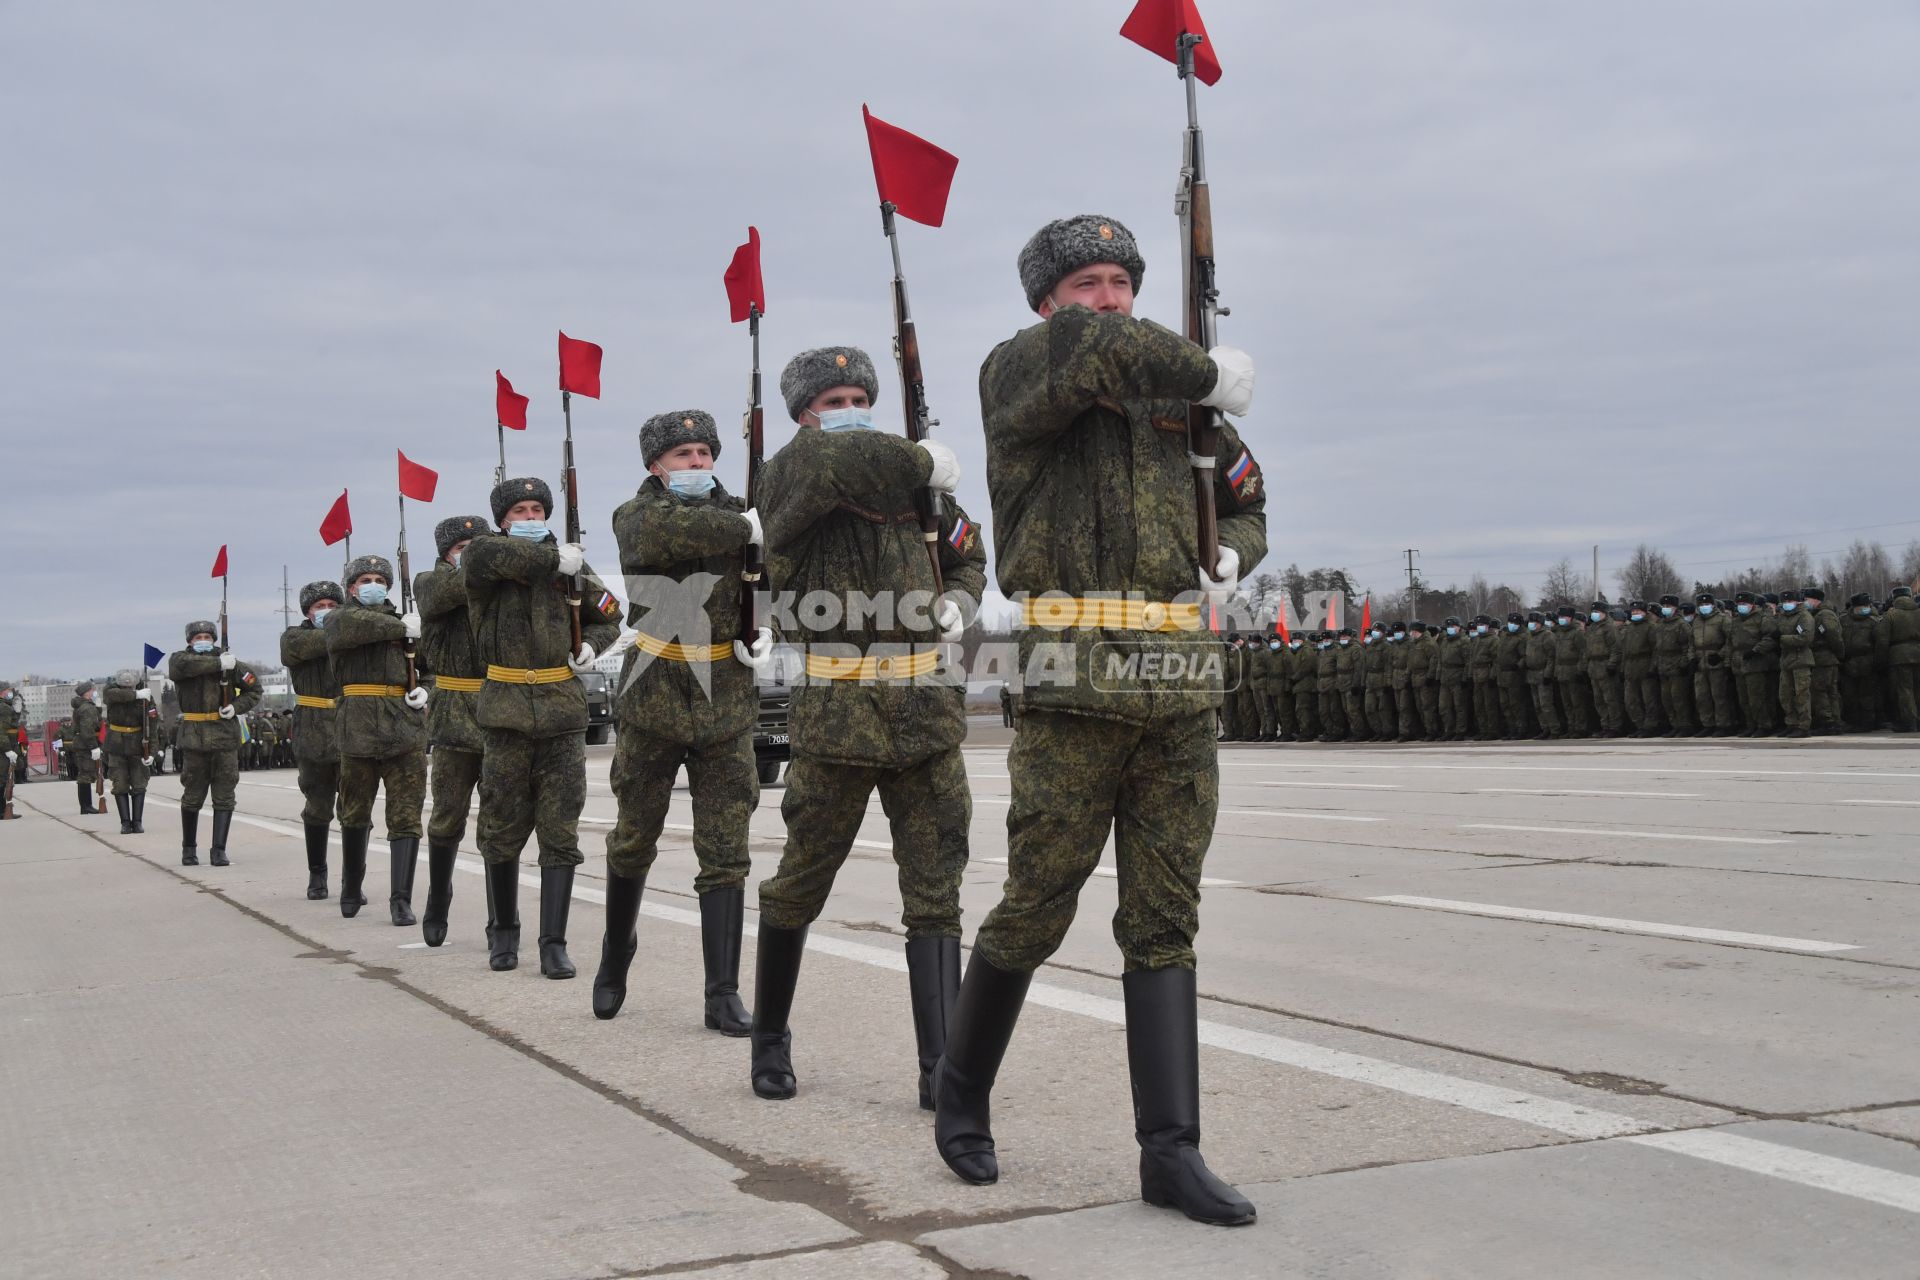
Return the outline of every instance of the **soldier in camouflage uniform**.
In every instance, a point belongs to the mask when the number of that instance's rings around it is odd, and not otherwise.
[[[625,999],[630,964],[637,950],[637,917],[678,772],[688,771],[702,938],[705,1027],[729,1036],[746,1036],[752,1025],[737,993],[746,879],[750,867],[748,826],[761,794],[752,742],[759,707],[755,674],[771,664],[772,631],[761,627],[742,644],[741,591],[749,546],[762,543],[760,518],[720,484],[713,468],[722,447],[713,417],[702,410],[682,410],[653,416],[638,436],[647,477],[634,497],[615,511],[612,524],[628,589],[628,623],[640,633],[623,666],[614,705],[617,739],[610,780],[618,805],[618,822],[607,838],[606,927],[591,1002],[597,1018],[613,1018]]]
[[[1422,621],[1416,620],[1410,624],[1408,647],[1409,686],[1417,716],[1415,734],[1417,738],[1432,741],[1441,738],[1442,728],[1439,704],[1439,652],[1433,629]]]
[[[336,727],[341,686],[328,661],[324,622],[340,605],[346,592],[330,579],[305,583],[298,596],[304,621],[283,631],[280,643],[280,661],[287,670],[296,696],[295,758],[298,784],[304,799],[302,816],[309,880],[305,897],[318,902],[328,897],[327,871],[329,828],[334,816],[339,784],[340,756]]]
[[[1322,727],[1321,742],[1348,740],[1350,727],[1346,718],[1343,699],[1338,688],[1338,667],[1337,632],[1324,631],[1319,634],[1316,659],[1316,690]]]
[[[1498,681],[1499,646],[1493,631],[1493,621],[1489,615],[1481,614],[1473,619],[1468,648],[1468,667],[1472,693],[1472,719],[1477,740],[1485,741],[1498,739],[1503,736],[1497,685]]]
[[[1843,731],[1840,693],[1840,670],[1844,652],[1843,630],[1838,613],[1826,604],[1823,590],[1814,585],[1802,589],[1806,612],[1812,617],[1814,625],[1814,667],[1811,682],[1812,732],[1817,735],[1833,735]]]
[[[1652,640],[1655,673],[1659,681],[1659,721],[1664,727],[1664,737],[1684,737],[1696,735],[1698,728],[1693,712],[1691,626],[1681,613],[1678,595],[1669,594],[1660,597]]]
[[[169,656],[168,673],[175,685],[180,714],[177,743],[182,792],[182,865],[197,865],[197,833],[199,813],[211,788],[213,815],[209,863],[214,866],[230,865],[226,850],[236,797],[240,735],[238,720],[259,703],[261,692],[257,675],[248,664],[219,649],[215,623],[196,620],[185,625],[188,648]]]
[[[1769,659],[1777,661],[1779,639],[1776,619],[1750,591],[1739,591],[1734,598],[1733,616],[1729,619],[1731,668],[1737,701],[1745,727],[1741,736],[1751,738],[1771,735],[1772,731],[1772,712],[1777,696],[1777,675],[1767,667]]]
[[[1813,712],[1812,687],[1817,619],[1805,610],[1804,594],[1794,589],[1783,593],[1775,630],[1778,653],[1778,698],[1784,725],[1779,736],[1798,738],[1811,737]]]
[[[23,701],[17,691],[8,682],[0,681],[0,752],[4,757],[5,777],[0,777],[0,795],[8,794],[6,784],[11,779],[17,786],[22,755],[18,740]],[[0,819],[10,816],[0,807]]]
[[[1592,700],[1586,658],[1586,641],[1584,632],[1571,605],[1562,605],[1555,610],[1553,638],[1555,651],[1554,674],[1568,737],[1583,738],[1595,736],[1591,706]]]
[[[98,693],[93,682],[84,680],[77,684],[71,702],[72,712],[70,726],[65,731],[63,740],[73,767],[81,813],[87,815],[104,812],[104,805],[98,808],[92,803],[98,777],[105,754],[101,740],[103,720]]]
[[[1373,741],[1391,741],[1395,735],[1395,718],[1393,706],[1391,660],[1385,623],[1375,622],[1370,624],[1364,640],[1363,671],[1365,713]]]
[[[104,692],[107,735],[105,743],[106,767],[121,825],[121,834],[143,834],[143,813],[149,778],[150,755],[142,748],[151,698],[151,689],[139,683],[139,672],[127,669],[117,672],[112,683]]]
[[[1470,699],[1467,642],[1461,618],[1454,616],[1445,619],[1434,646],[1439,690],[1441,740],[1458,741],[1466,739],[1470,714]]]
[[[1539,728],[1536,739],[1557,739],[1563,736],[1563,724],[1557,703],[1556,648],[1555,637],[1547,627],[1544,615],[1538,611],[1529,611],[1526,618],[1526,678],[1532,694],[1536,721]]]
[[[413,596],[422,623],[418,649],[420,662],[433,673],[433,688],[426,722],[431,761],[432,818],[427,828],[429,887],[421,918],[423,939],[430,948],[445,943],[458,847],[465,833],[469,809],[482,772],[485,738],[476,716],[485,673],[470,624],[463,556],[472,539],[486,535],[491,523],[482,515],[443,518],[435,527],[436,561],[414,577]]]
[[[1283,689],[1285,657],[1284,646],[1278,634],[1270,634],[1264,637],[1264,644],[1256,644],[1256,664],[1259,674],[1258,692],[1262,711],[1262,741],[1273,742],[1278,741],[1282,732],[1281,703],[1285,693]]]
[[[1303,636],[1296,633],[1288,641],[1296,735],[1299,741],[1310,742],[1318,739],[1322,728],[1318,713],[1317,680],[1317,651],[1307,646],[1309,639],[1318,639],[1314,635]]]
[[[527,840],[537,832],[541,870],[540,959],[542,973],[552,980],[576,975],[565,946],[573,880],[579,862],[578,823],[586,798],[585,753],[586,695],[577,675],[618,638],[619,600],[593,575],[578,544],[559,542],[547,526],[553,495],[543,480],[523,476],[502,481],[491,492],[491,510],[500,533],[474,539],[463,554],[469,617],[479,656],[487,668],[476,717],[487,738],[480,781],[479,848],[487,864],[489,964],[496,972],[516,968],[519,942],[518,862]],[[571,594],[576,574],[585,576],[579,606],[580,645],[574,648]]]
[[[1590,604],[1583,636],[1585,668],[1588,676],[1589,699],[1595,710],[1596,736],[1621,737],[1626,735],[1626,715],[1622,688],[1623,635],[1612,619],[1606,601],[1595,600]]]
[[[336,726],[340,751],[339,810],[343,854],[340,907],[343,917],[357,916],[361,899],[376,794],[384,784],[386,830],[390,856],[390,919],[395,926],[412,926],[411,891],[416,867],[426,780],[426,689],[411,685],[404,645],[419,638],[421,625],[418,614],[401,615],[388,598],[393,579],[393,566],[381,556],[362,556],[345,568],[346,601],[329,615],[323,629],[330,662],[342,694]]]
[[[1842,681],[1843,714],[1849,731],[1868,732],[1879,728],[1884,720],[1881,690],[1881,675],[1887,665],[1884,620],[1878,616],[1869,593],[1860,591],[1850,598],[1842,627],[1843,646]]]
[[[1885,636],[1887,699],[1895,731],[1903,733],[1920,732],[1920,659],[1920,609],[1916,605],[1911,588],[1903,585],[1893,588],[1882,624]]]
[[[1533,702],[1527,683],[1527,635],[1524,614],[1512,610],[1495,638],[1497,681],[1501,722],[1504,728],[1503,740],[1531,739],[1537,731],[1534,721]]]
[[[994,349],[979,381],[998,541],[998,581],[1009,595],[1125,593],[1143,601],[1138,616],[1113,616],[1096,601],[1085,626],[1058,632],[1029,626],[1020,635],[1023,658],[1058,644],[1070,654],[1078,679],[1028,683],[1023,724],[1010,754],[1009,869],[1003,899],[981,926],[936,1080],[936,1143],[948,1166],[971,1183],[993,1182],[998,1171],[989,1122],[989,1094],[1034,969],[1058,948],[1112,828],[1121,879],[1114,931],[1125,961],[1123,991],[1143,1199],[1213,1224],[1251,1223],[1255,1207],[1208,1170],[1198,1148],[1200,1087],[1194,954],[1201,870],[1218,808],[1218,762],[1210,728],[1217,693],[1203,681],[1156,681],[1104,659],[1104,680],[1090,680],[1097,654],[1177,652],[1179,627],[1198,626],[1202,601],[1224,603],[1266,552],[1264,477],[1234,427],[1224,424],[1214,459],[1212,492],[1220,549],[1216,577],[1200,563],[1186,420],[1194,403],[1242,416],[1250,407],[1254,368],[1245,353],[1222,347],[1209,352],[1130,313],[1143,266],[1132,235],[1108,217],[1084,216],[1051,223],[1031,240],[1019,259],[1027,299],[1042,321]]]
[[[1411,684],[1411,652],[1408,627],[1404,621],[1396,620],[1390,625],[1387,636],[1389,684],[1393,702],[1396,740],[1402,742],[1413,741],[1417,735],[1418,711]]]
[[[1721,611],[1711,593],[1703,591],[1696,596],[1695,615],[1690,625],[1694,677],[1694,698],[1700,726],[1697,736],[1733,736],[1735,711],[1731,669],[1732,633],[1730,621]]]
[[[903,905],[910,996],[917,1041],[922,1106],[931,1106],[928,1079],[941,1051],[959,979],[960,883],[968,856],[971,800],[959,745],[966,733],[961,677],[939,665],[943,647],[957,642],[985,587],[985,550],[980,529],[950,497],[959,475],[951,449],[870,429],[879,385],[869,356],[854,347],[828,347],[800,353],[784,369],[779,388],[799,431],[764,467],[759,494],[772,587],[801,600],[836,601],[845,614],[792,637],[807,644],[806,680],[794,689],[790,706],[792,757],[781,808],[788,833],[778,870],[758,888],[761,913],[751,1040],[751,1087],[763,1099],[790,1098],[796,1090],[788,1019],[808,927],[823,908],[876,789],[889,819]],[[940,495],[937,548],[947,596],[934,602],[932,566],[915,517],[915,492],[924,487]],[[1033,691],[1025,691],[1015,742],[1028,741],[1046,725],[1027,711]],[[856,615],[850,604],[860,593],[891,606]]]
[[[1661,719],[1660,679],[1655,669],[1658,628],[1651,620],[1646,601],[1630,601],[1628,625],[1619,632],[1623,704],[1634,737],[1647,738],[1661,735],[1664,728]]]

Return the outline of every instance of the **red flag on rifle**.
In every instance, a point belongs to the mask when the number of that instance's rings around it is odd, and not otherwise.
[[[1122,36],[1177,64],[1179,37],[1184,34],[1198,35],[1202,41],[1194,48],[1194,72],[1202,82],[1209,85],[1217,83],[1221,76],[1221,67],[1194,0],[1140,0],[1120,30]]]
[[[891,202],[900,216],[930,226],[941,226],[958,158],[915,135],[874,117],[863,103],[863,113],[879,195],[882,202]]]
[[[1363,634],[1371,628],[1371,614],[1370,593],[1363,600],[1363,608],[1360,626],[1360,630]]]
[[[434,470],[409,460],[402,451],[398,451],[398,482],[400,496],[423,502],[432,502],[436,490],[438,475]]]
[[[723,276],[730,304],[730,320],[735,323],[748,319],[753,309],[765,315],[766,307],[760,259],[760,237],[756,227],[749,226],[747,242],[737,248]]]
[[[601,347],[593,343],[570,338],[563,331],[559,335],[560,390],[596,399],[600,397],[600,372],[603,351]]]
[[[227,545],[223,544],[218,553],[209,577],[225,577],[228,573],[228,550]]]
[[[1290,602],[1283,596],[1275,619],[1274,632],[1285,642],[1290,642],[1290,630],[1287,617]]]
[[[527,429],[526,414],[530,398],[516,393],[511,384],[500,371],[496,369],[496,409],[497,423],[502,427],[523,431]]]
[[[331,546],[351,534],[352,528],[348,499],[348,491],[343,489],[342,493],[330,508],[319,529],[324,545]]]

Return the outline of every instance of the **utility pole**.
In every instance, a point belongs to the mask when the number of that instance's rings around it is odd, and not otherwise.
[[[283,616],[283,630],[290,628],[291,624],[290,618],[293,611],[290,607],[288,573],[287,566],[283,564],[283,606],[281,611]]]
[[[1593,594],[1591,599],[1597,601],[1603,598],[1600,591],[1599,564],[1599,548],[1596,543],[1592,548],[1593,560]]]
[[[1415,566],[1415,558],[1418,553],[1418,549],[1407,549],[1405,553],[1407,558],[1409,587],[1409,605],[1410,621],[1418,618],[1418,581]]]

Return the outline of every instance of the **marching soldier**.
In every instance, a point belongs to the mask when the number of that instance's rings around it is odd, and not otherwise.
[[[1732,630],[1728,618],[1721,614],[1711,592],[1703,591],[1696,596],[1694,617],[1690,625],[1694,674],[1694,697],[1700,728],[1697,736],[1732,736],[1735,711],[1731,675]]]
[[[422,938],[430,948],[442,945],[447,934],[453,873],[472,800],[481,776],[485,739],[476,716],[485,673],[470,624],[463,556],[474,538],[487,534],[490,522],[482,515],[443,518],[435,527],[436,561],[414,577],[413,596],[422,623],[418,649],[420,663],[435,674],[427,721],[431,760],[432,819],[428,826],[429,888],[421,916]]]
[[[1879,728],[1884,720],[1880,677],[1887,663],[1884,621],[1877,615],[1869,592],[1858,592],[1850,598],[1842,629],[1844,647],[1842,685],[1844,715],[1850,732],[1869,732]]]
[[[102,742],[102,722],[100,696],[92,680],[84,680],[76,685],[71,702],[72,711],[71,724],[64,738],[76,781],[81,814],[89,815],[104,812],[104,807],[96,808],[92,803],[96,780],[104,754]]]
[[[236,799],[240,729],[238,720],[258,704],[261,694],[258,678],[250,666],[218,648],[216,623],[200,620],[185,625],[188,647],[169,656],[168,673],[175,686],[181,716],[176,743],[181,781],[182,865],[197,865],[198,814],[212,792],[213,815],[209,863],[214,866],[230,865],[226,850]]]
[[[618,637],[619,601],[588,568],[580,545],[559,542],[546,524],[553,505],[550,487],[535,477],[505,479],[492,489],[490,506],[499,533],[473,539],[463,554],[470,622],[486,675],[476,717],[487,739],[481,774],[478,843],[487,865],[489,966],[497,972],[517,967],[520,930],[518,903],[519,859],[529,837],[537,835],[541,873],[539,956],[543,975],[558,980],[576,976],[565,943],[575,869],[582,860],[577,829],[586,794],[585,757],[586,697],[578,676]],[[575,648],[570,594],[576,575],[584,579],[578,614],[581,641]]]
[[[891,616],[854,615],[807,633],[806,681],[794,689],[790,709],[792,756],[782,808],[788,835],[778,869],[758,890],[761,913],[751,1040],[751,1078],[757,1096],[779,1100],[796,1092],[788,1022],[807,929],[822,909],[876,788],[889,817],[903,903],[908,974],[919,1061],[921,1105],[931,1107],[929,1078],[946,1042],[946,1024],[959,985],[960,882],[968,856],[971,800],[959,745],[966,732],[962,684],[938,668],[942,645],[955,643],[984,589],[986,555],[979,528],[951,498],[959,471],[951,449],[869,429],[878,383],[869,356],[854,347],[827,347],[796,355],[781,374],[781,395],[800,431],[765,465],[760,483],[769,570],[776,590],[804,599],[815,592],[848,602],[858,593],[892,601]],[[932,566],[914,514],[914,492],[924,486],[941,495],[937,547],[948,597],[931,602]],[[1028,711],[1031,690],[1024,692],[1016,743],[1037,742],[1049,733],[1048,722]]]
[[[1077,896],[1113,831],[1122,878],[1114,931],[1126,963],[1123,984],[1142,1198],[1212,1224],[1251,1223],[1255,1207],[1209,1170],[1201,1157],[1195,961],[1200,875],[1218,811],[1218,763],[1210,726],[1217,692],[1198,683],[1169,687],[1085,679],[1095,651],[1113,643],[1149,655],[1178,646],[1165,632],[1199,624],[1199,608],[1177,598],[1225,602],[1266,551],[1264,476],[1231,424],[1223,426],[1212,475],[1219,544],[1217,578],[1199,563],[1189,436],[1156,424],[1184,421],[1192,403],[1243,415],[1251,405],[1253,362],[1233,348],[1204,349],[1130,314],[1143,266],[1132,234],[1109,218],[1083,216],[1052,223],[1032,238],[1019,259],[1027,299],[1041,319],[989,355],[980,381],[999,549],[998,581],[1010,595],[1128,593],[1148,601],[1137,618],[1094,608],[1090,625],[1064,633],[1028,628],[1020,637],[1023,659],[1042,644],[1068,642],[1082,678],[1027,689],[1023,723],[1010,757],[1009,865],[1004,897],[980,927],[937,1077],[936,1142],[948,1166],[971,1183],[992,1183],[999,1173],[988,1116],[990,1091],[1034,969],[1057,949],[1074,915]]]
[[[346,601],[329,615],[323,629],[330,664],[342,691],[336,724],[340,752],[339,805],[342,846],[341,915],[354,918],[361,904],[375,797],[384,784],[386,829],[390,858],[390,920],[397,927],[416,923],[409,903],[417,861],[426,778],[424,713],[429,693],[422,687],[409,688],[405,642],[419,639],[421,624],[417,614],[401,615],[388,600],[394,569],[384,557],[370,555],[354,559],[345,570]]]
[[[617,736],[610,778],[619,818],[607,839],[606,927],[591,999],[595,1016],[604,1019],[617,1015],[626,995],[629,967],[637,950],[636,920],[678,771],[688,771],[704,968],[704,1024],[734,1038],[748,1035],[752,1024],[737,993],[746,879],[750,868],[749,825],[760,795],[752,738],[759,710],[755,673],[771,663],[772,632],[762,627],[743,645],[740,585],[749,546],[762,543],[760,517],[720,484],[713,468],[721,446],[714,418],[702,410],[684,410],[653,416],[640,429],[640,449],[648,477],[612,519],[623,574],[629,586],[628,621],[639,633],[623,665],[614,708]]]
[[[1590,699],[1595,708],[1598,735],[1611,738],[1625,736],[1626,717],[1621,680],[1624,652],[1624,637],[1612,620],[1606,602],[1597,600],[1590,603],[1587,625],[1583,633],[1586,669],[1589,677]]]
[[[143,738],[151,696],[150,688],[139,684],[138,673],[129,668],[116,673],[112,684],[105,690],[104,699],[108,733],[105,744],[107,772],[121,823],[121,834],[143,834],[143,814],[149,776],[150,755],[143,754]]]
[[[295,758],[298,784],[304,800],[302,815],[309,880],[305,897],[318,902],[328,897],[327,871],[329,828],[333,820],[339,784],[340,756],[336,726],[340,686],[328,659],[324,625],[346,594],[336,582],[320,580],[303,585],[298,596],[304,621],[283,631],[280,644],[281,663],[288,671],[296,697]]]
[[[1557,705],[1556,648],[1555,638],[1546,626],[1544,615],[1538,611],[1530,611],[1526,616],[1527,645],[1525,649],[1527,682],[1532,692],[1536,720],[1539,727],[1537,739],[1557,739],[1563,736],[1563,725]]]

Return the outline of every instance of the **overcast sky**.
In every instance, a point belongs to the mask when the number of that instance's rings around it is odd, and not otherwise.
[[[339,570],[315,529],[341,487],[352,490],[356,552],[393,550],[395,447],[441,471],[440,502],[409,514],[417,569],[438,516],[484,511],[495,458],[492,370],[534,397],[531,432],[508,439],[509,469],[558,479],[557,328],[605,346],[604,400],[575,404],[589,559],[612,569],[611,512],[643,478],[634,433],[650,413],[698,405],[723,422],[722,478],[739,488],[747,332],[728,324],[720,273],[751,222],[765,237],[770,451],[792,430],[771,391],[788,355],[830,341],[888,349],[888,270],[859,105],[960,156],[945,228],[902,227],[934,411],[967,470],[960,499],[990,525],[975,377],[990,347],[1029,322],[1013,261],[1031,230],[1056,215],[1099,211],[1134,228],[1148,263],[1139,314],[1178,320],[1173,190],[1183,109],[1172,67],[1116,36],[1131,0],[455,3],[1,3],[0,397],[10,521],[0,675],[104,673],[215,611],[214,551],[231,543],[233,642],[243,657],[276,655],[282,564],[295,585]],[[1228,341],[1253,353],[1261,381],[1245,430],[1270,479],[1268,567],[1346,565],[1364,585],[1392,590],[1413,546],[1437,586],[1481,570],[1530,591],[1553,560],[1601,545],[1603,579],[1643,539],[1708,578],[1804,541],[1817,554],[1860,534],[1901,546],[1914,537],[1920,358],[1920,10],[1908,0],[1638,0],[1587,6],[1520,0],[1201,0],[1226,76],[1203,91]],[[900,394],[886,361],[878,418],[896,428]]]

